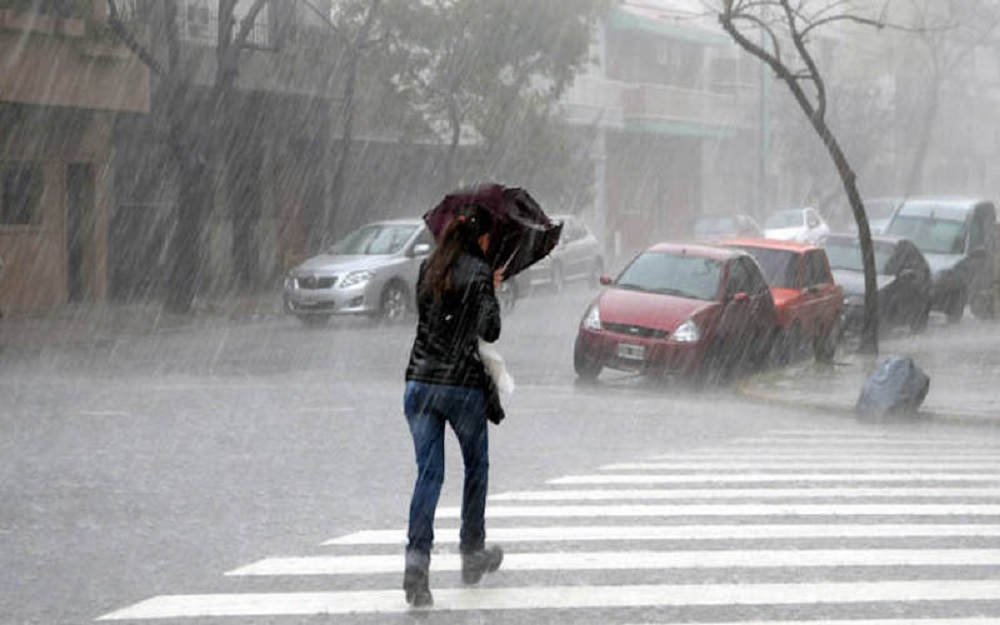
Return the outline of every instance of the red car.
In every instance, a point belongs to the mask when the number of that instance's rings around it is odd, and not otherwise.
[[[744,250],[755,258],[770,286],[782,332],[778,347],[780,357],[786,361],[810,344],[818,361],[832,359],[844,302],[843,288],[835,283],[825,251],[816,245],[765,239],[736,239],[723,242],[725,246]]]
[[[609,286],[589,307],[580,324],[574,350],[574,364],[577,376],[591,381],[606,367],[612,369],[675,374],[691,377],[713,374],[728,376],[742,363],[759,367],[767,358],[777,331],[777,315],[769,288],[757,264],[750,255],[737,250],[703,245],[660,243],[639,254],[614,281],[602,277],[602,283]]]

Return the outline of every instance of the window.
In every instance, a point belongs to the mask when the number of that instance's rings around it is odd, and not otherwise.
[[[37,221],[42,191],[42,170],[40,164],[28,162],[0,162],[0,225],[28,225]]]
[[[740,261],[744,266],[748,279],[748,293],[752,295],[759,295],[767,292],[769,288],[759,268],[754,261],[745,258]]]
[[[717,300],[722,265],[719,261],[685,254],[646,252],[637,257],[622,273],[615,282],[616,287],[621,289],[664,294],[709,301]]]
[[[828,275],[823,257],[820,252],[811,252],[806,254],[804,270],[803,287],[806,288],[831,282]]]
[[[751,279],[746,267],[741,259],[736,259],[729,263],[729,274],[726,287],[726,294],[727,298],[731,297],[739,293],[751,293]]]

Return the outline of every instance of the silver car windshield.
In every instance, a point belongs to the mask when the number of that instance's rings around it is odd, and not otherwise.
[[[702,300],[713,301],[718,298],[722,267],[721,261],[696,256],[649,252],[638,256],[623,272],[615,282],[615,286],[622,289],[671,295]]]
[[[889,234],[909,238],[922,251],[926,253],[949,254],[962,254],[965,246],[965,222],[922,217],[915,217],[898,215],[891,223]]]
[[[372,224],[360,228],[331,246],[328,253],[332,255],[385,255],[398,253],[406,245],[419,226],[404,224]]]

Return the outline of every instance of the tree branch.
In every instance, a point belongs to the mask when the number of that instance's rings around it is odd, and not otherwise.
[[[107,0],[108,8],[108,24],[114,34],[152,71],[159,76],[166,74],[166,72],[162,65],[158,62],[151,52],[140,44],[134,34],[126,28],[120,17],[116,4],[114,0]]]

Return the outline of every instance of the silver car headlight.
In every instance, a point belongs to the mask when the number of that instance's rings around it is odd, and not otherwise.
[[[601,330],[601,322],[598,305],[594,304],[590,308],[584,317],[581,324],[583,328],[590,330],[597,331]]]
[[[347,274],[339,283],[340,288],[348,288],[365,284],[375,275],[375,272],[370,270],[364,270],[360,271],[355,271]]]
[[[700,329],[694,319],[689,319],[682,323],[674,332],[672,338],[673,341],[683,343],[690,343],[697,342],[700,338]]]

